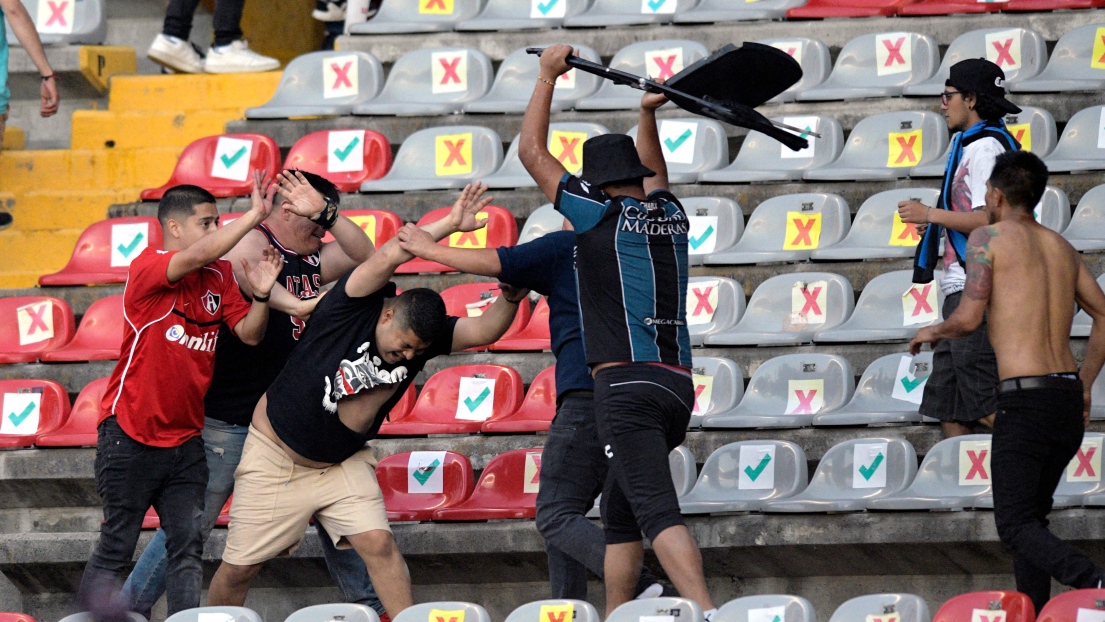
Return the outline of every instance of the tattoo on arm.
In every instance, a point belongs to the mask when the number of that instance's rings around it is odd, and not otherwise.
[[[993,257],[990,245],[991,239],[997,235],[997,231],[992,227],[980,227],[971,233],[968,243],[966,255],[966,282],[964,291],[967,296],[976,300],[985,301],[989,299],[992,290],[993,280]]]

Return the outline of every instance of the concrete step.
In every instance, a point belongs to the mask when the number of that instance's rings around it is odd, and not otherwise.
[[[278,71],[261,73],[135,76],[121,76],[113,80],[109,98],[109,110],[118,113],[140,111],[189,113],[194,111],[240,109],[263,104],[271,98],[281,75]]]
[[[4,190],[18,195],[53,188],[69,190],[102,190],[156,186],[167,180],[181,151],[179,146],[115,152],[103,150],[30,150],[0,153],[0,178],[4,179]]]
[[[82,98],[70,99],[63,96],[60,103],[58,113],[52,117],[44,118],[39,115],[40,103],[39,98],[29,99],[12,99],[9,104],[9,124],[18,126],[24,130],[26,137],[25,149],[35,150],[48,149],[69,149],[72,126],[71,118],[76,112],[106,107],[106,98]],[[8,149],[7,140],[4,149]]]
[[[64,266],[83,229],[66,229],[50,231],[23,231],[14,225],[10,228],[0,232],[0,246],[4,253],[4,263],[0,270],[0,288],[12,288],[27,287],[34,284],[40,274],[57,271]]]
[[[177,147],[182,149],[195,140],[207,136],[222,134],[227,122],[242,117],[242,109],[234,108],[181,112],[176,110],[115,112],[107,110],[84,110],[75,112],[72,117],[72,148],[77,149],[110,149],[116,151],[168,147]]]
[[[112,76],[136,73],[136,56],[132,47],[123,46],[60,45],[45,47],[48,60],[57,77],[59,92],[62,99],[98,98],[107,92],[108,81]],[[41,84],[40,73],[24,49],[12,46],[9,58],[9,85],[14,99],[38,99]]]

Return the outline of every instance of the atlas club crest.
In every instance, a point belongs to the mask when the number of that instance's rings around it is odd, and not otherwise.
[[[214,315],[218,312],[221,304],[221,296],[208,290],[205,295],[201,297],[201,301],[204,308],[209,314]]]

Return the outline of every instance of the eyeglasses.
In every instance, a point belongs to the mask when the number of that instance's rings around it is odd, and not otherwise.
[[[961,91],[948,91],[941,93],[941,100],[943,105],[947,105],[951,96],[956,95],[961,95],[965,92]]]

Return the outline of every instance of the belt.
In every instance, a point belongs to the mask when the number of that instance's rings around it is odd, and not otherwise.
[[[1032,376],[1007,379],[1000,382],[998,389],[998,394],[1021,390],[1046,389],[1075,390],[1081,391],[1083,387],[1081,380],[1077,378],[1069,378],[1060,376],[1048,375],[1046,376]]]

